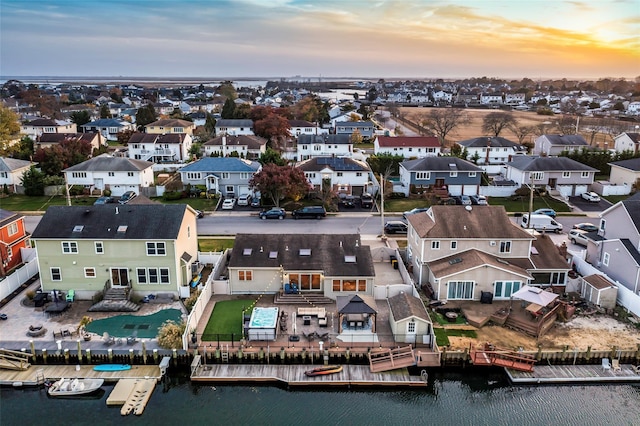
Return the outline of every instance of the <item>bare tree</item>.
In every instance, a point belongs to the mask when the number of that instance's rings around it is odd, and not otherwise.
[[[518,124],[516,120],[510,112],[491,112],[484,117],[483,120],[482,130],[488,133],[492,133],[496,137],[506,128],[512,125]]]
[[[556,123],[557,131],[561,134],[566,134],[568,135],[576,133],[576,118],[571,116],[563,115]]]
[[[437,136],[440,142],[441,146],[445,146],[446,140],[446,136],[456,128],[469,122],[469,120],[463,110],[455,108],[444,108],[442,109],[433,109],[425,115],[419,117],[419,123],[428,130]]]
[[[511,132],[517,137],[518,141],[518,143],[522,144],[527,136],[533,133],[534,133],[534,128],[531,126],[521,126],[516,123],[514,124],[508,126],[508,127]]]

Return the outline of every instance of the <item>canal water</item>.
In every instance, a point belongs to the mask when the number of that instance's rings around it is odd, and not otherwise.
[[[424,388],[375,390],[347,389],[290,389],[274,386],[192,385],[185,376],[169,376],[159,383],[142,416],[121,417],[119,407],[106,407],[106,398],[114,385],[105,385],[98,395],[76,399],[55,399],[47,397],[45,389],[23,389],[1,388],[0,393],[0,425],[111,425],[116,424],[149,425],[406,425],[595,425],[640,425],[640,385],[542,386],[511,386],[502,373],[479,374],[475,372],[431,373],[429,385]]]

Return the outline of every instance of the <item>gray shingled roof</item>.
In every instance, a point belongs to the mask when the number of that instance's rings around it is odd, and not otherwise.
[[[640,265],[640,253],[630,240],[625,238],[620,240],[622,244],[628,251],[636,263],[636,265]]]
[[[424,320],[431,323],[429,316],[426,311],[424,304],[420,299],[408,294],[409,293],[402,292],[388,299],[389,306],[393,316],[396,321],[402,320],[413,316]]]
[[[375,300],[373,297],[366,295],[359,295],[342,296],[336,296],[336,308],[339,314],[377,314]]]
[[[52,206],[48,208],[32,235],[32,239],[69,239],[74,240],[87,239],[110,240],[170,240],[177,239],[187,206],[183,204],[163,205],[107,205],[92,206]],[[82,226],[81,232],[74,232],[74,228]]]
[[[633,196],[627,199],[622,201],[623,205],[630,217],[632,221],[636,227],[636,229],[640,231],[640,191]]]
[[[424,158],[404,161],[400,164],[407,170],[412,171],[460,171],[483,172],[483,169],[468,161],[455,157],[426,157]]]
[[[610,163],[610,165],[614,165],[623,168],[637,172],[640,171],[640,158],[633,158],[631,159],[623,160]]]
[[[588,144],[584,138],[580,135],[569,135],[551,134],[542,135],[553,145],[572,146],[587,146]]]
[[[9,172],[20,169],[20,168],[27,167],[33,164],[34,165],[38,163],[32,163],[29,161],[4,157],[0,157],[0,172]]]
[[[526,171],[544,171],[548,172],[557,171],[580,171],[597,172],[598,170],[567,157],[541,157],[519,156],[515,156],[507,165],[519,170]]]
[[[353,143],[349,134],[331,134],[309,135],[301,134],[298,138],[298,145],[305,144],[351,144]]]
[[[260,163],[254,161],[246,160],[234,157],[203,157],[203,158],[189,164],[181,169],[180,172],[209,172],[213,173],[220,172],[256,172],[260,167]]]
[[[304,171],[320,171],[326,168],[328,168],[334,171],[368,171],[369,167],[365,163],[348,158],[338,157],[314,157],[301,162],[296,166]]]
[[[0,209],[0,227],[6,226],[8,224],[15,221],[21,217],[23,215],[19,215],[15,212],[2,209]]]
[[[95,127],[123,127],[127,124],[121,120],[110,118],[112,119],[100,119],[86,123],[80,126],[84,128]]]
[[[225,144],[229,146],[242,146],[246,145],[250,149],[259,149],[267,143],[267,140],[261,137],[253,135],[223,135],[211,139],[204,143],[204,145],[209,146],[223,146],[223,138],[225,138]]]
[[[253,128],[253,121],[249,119],[217,119],[215,126],[216,128],[225,127],[236,127]]]
[[[369,246],[362,246],[359,235],[355,234],[237,234],[231,257],[229,261],[229,267],[236,268],[273,268],[282,265],[285,270],[310,271],[324,271],[325,276],[334,277],[374,277],[375,273]],[[300,249],[311,249],[310,255],[300,255]],[[355,256],[355,262],[347,262],[344,256]],[[244,255],[250,251],[250,255]]]
[[[457,142],[459,145],[470,148],[472,147],[477,148],[483,148],[488,146],[493,147],[506,147],[513,148],[516,150],[526,150],[526,147],[502,137],[478,137]]]
[[[99,172],[106,172],[141,171],[153,166],[154,163],[146,161],[119,157],[114,157],[107,154],[102,154],[98,156],[63,170],[65,172],[69,171],[74,172],[78,171]]]
[[[180,127],[184,128],[187,127],[195,127],[195,125],[192,121],[177,119],[161,119],[149,124],[144,127]]]

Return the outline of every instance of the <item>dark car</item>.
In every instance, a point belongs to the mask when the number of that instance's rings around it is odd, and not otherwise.
[[[252,208],[253,207],[256,208],[261,206],[261,198],[259,197],[253,197],[250,204]]]
[[[138,195],[133,191],[127,191],[121,196],[118,202],[121,204],[126,204]]]
[[[533,214],[543,214],[551,217],[554,218],[556,217],[556,213],[555,210],[548,208],[542,208],[534,211]]]
[[[360,197],[360,204],[362,208],[372,208],[374,203],[374,201],[372,195],[368,193],[363,193]]]
[[[292,211],[292,215],[294,219],[305,218],[312,218],[319,219],[326,216],[326,209],[322,206],[308,206]]]
[[[572,228],[588,232],[598,231],[599,227],[591,223],[579,223],[572,226],[574,227]]]
[[[275,207],[268,210],[264,210],[259,213],[259,215],[260,219],[264,220],[269,219],[277,219],[281,220],[285,218],[286,214],[285,209]]]
[[[356,206],[355,197],[350,195],[348,195],[342,199],[342,203],[345,208],[355,208]]]
[[[401,221],[390,221],[385,224],[384,229],[385,233],[390,234],[402,233],[406,234],[408,229],[407,224]]]
[[[102,196],[104,197],[99,197],[94,203],[94,205],[102,205],[111,203],[115,203],[115,201],[112,197],[108,196]]]

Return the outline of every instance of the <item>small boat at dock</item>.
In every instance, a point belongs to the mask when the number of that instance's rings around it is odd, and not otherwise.
[[[107,372],[124,371],[132,369],[131,365],[127,364],[101,364],[100,365],[96,365],[93,369],[94,371]]]
[[[48,390],[48,394],[53,397],[67,397],[90,394],[100,389],[105,380],[99,379],[62,378],[51,385]]]
[[[305,375],[309,377],[328,375],[338,373],[342,371],[343,367],[340,365],[329,365],[331,366],[326,366],[315,368],[311,370],[305,371]]]

